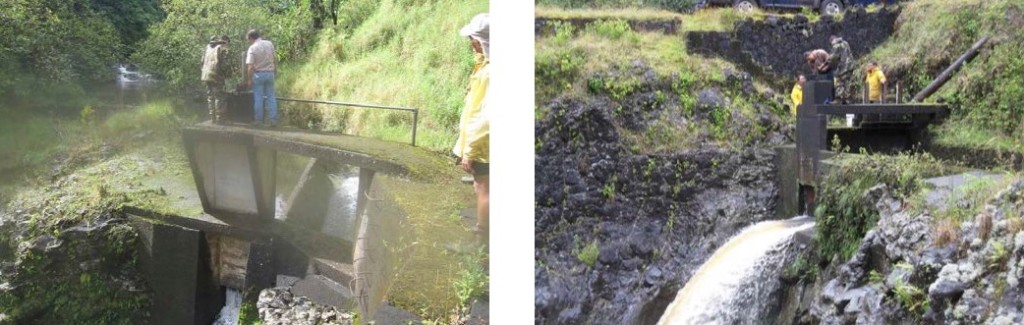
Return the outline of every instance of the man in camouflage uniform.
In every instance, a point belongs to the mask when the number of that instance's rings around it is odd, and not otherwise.
[[[851,92],[849,86],[845,80],[849,78],[853,69],[852,59],[852,54],[848,43],[840,37],[833,35],[830,38],[832,46],[829,56],[829,64],[832,68],[834,75],[834,80],[835,97],[833,102],[848,103],[851,97]]]
[[[213,122],[217,124],[223,124],[222,116],[226,103],[225,82],[230,73],[230,65],[228,61],[229,56],[228,52],[229,38],[225,35],[221,35],[220,37],[212,36],[204,54],[201,80],[206,84],[207,92],[208,108]]]

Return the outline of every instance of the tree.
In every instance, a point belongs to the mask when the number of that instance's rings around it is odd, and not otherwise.
[[[286,62],[302,55],[315,32],[309,23],[311,18],[307,7],[298,6],[282,7],[280,3],[262,3],[257,1],[235,0],[166,0],[162,6],[167,18],[150,28],[150,37],[141,43],[132,58],[145,69],[166,78],[175,86],[184,86],[198,83],[199,79],[202,49],[212,35],[227,34],[232,40],[231,49],[237,62],[235,66],[241,66],[241,57],[247,47],[245,33],[250,29],[258,29],[264,37],[274,42],[279,62]]]

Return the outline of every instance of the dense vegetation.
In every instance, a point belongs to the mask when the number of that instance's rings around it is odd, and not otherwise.
[[[767,135],[780,130],[779,119],[784,110],[782,104],[761,92],[768,88],[739,70],[732,64],[721,59],[689,54],[677,35],[635,31],[622,19],[608,17],[579,28],[569,23],[555,22],[551,34],[538,38],[535,64],[537,117],[542,119],[548,112],[546,105],[558,100],[605,100],[612,116],[618,119],[643,121],[624,130],[626,142],[636,153],[664,153],[701,146],[711,143],[733,148],[761,142]],[[664,14],[643,13],[644,16],[657,16],[660,20]],[[720,10],[713,10],[717,14],[732,15]]]
[[[949,166],[927,154],[903,154],[894,156],[870,154],[853,155],[841,154],[830,169],[829,175],[823,180],[817,194],[819,199],[814,215],[817,221],[818,238],[830,238],[819,242],[819,255],[826,262],[838,257],[840,261],[846,261],[853,255],[867,231],[876,226],[879,216],[871,197],[867,197],[868,190],[880,184],[886,185],[893,196],[904,199],[917,195],[925,188],[922,183],[925,178],[946,175],[958,170]]]
[[[633,8],[650,7],[679,12],[692,10],[697,4],[698,0],[538,0],[536,4],[541,5],[555,6],[565,8]]]
[[[129,46],[145,34],[136,28],[154,21],[160,14],[153,6],[155,2],[143,0],[112,3],[91,0],[47,1],[1,0],[0,18],[0,92],[4,97],[0,110],[7,117],[12,110],[6,105],[24,105],[31,103],[33,107],[59,108],[76,106],[74,99],[84,94],[83,85],[109,80],[111,65],[124,57]],[[123,17],[127,13],[139,14],[130,18]]]
[[[202,58],[202,49],[212,35],[228,35],[232,41],[231,47],[234,52],[235,80],[240,82],[242,74],[242,56],[248,45],[245,35],[249,29],[259,29],[265,38],[274,42],[279,62],[284,63],[303,58],[304,50],[311,44],[310,39],[315,33],[310,12],[306,7],[299,5],[233,0],[202,1],[194,0],[168,0],[161,4],[167,15],[165,19],[150,29],[151,36],[142,42],[133,57],[143,68],[164,77],[175,87],[189,86],[197,88],[200,73],[199,64]]]

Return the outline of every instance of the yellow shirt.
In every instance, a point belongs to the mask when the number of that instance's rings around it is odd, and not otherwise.
[[[465,98],[465,105],[460,120],[459,137],[453,149],[454,155],[477,162],[489,163],[489,119],[486,109],[486,98],[489,81],[489,62],[485,61],[483,65],[471,76],[470,89]]]
[[[802,86],[799,84],[795,84],[792,90],[791,96],[792,102],[793,100],[793,105],[791,109],[795,116],[797,112],[797,107],[802,104]]]
[[[869,94],[868,99],[872,101],[877,101],[881,100],[882,92],[882,84],[886,82],[886,78],[884,74],[881,69],[875,68],[867,73],[866,81],[868,85],[869,90]]]

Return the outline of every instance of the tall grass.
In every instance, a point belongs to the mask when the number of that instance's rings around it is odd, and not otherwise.
[[[692,10],[697,4],[698,0],[538,0],[536,5],[551,6],[569,8],[615,8],[619,9],[626,8],[656,8],[681,12]]]
[[[455,143],[457,125],[473,63],[473,55],[467,39],[458,35],[458,30],[475,15],[487,11],[487,1],[440,1],[429,4],[410,4],[406,1],[388,1],[352,1],[352,12],[342,12],[338,26],[321,32],[307,61],[282,67],[278,82],[281,96],[372,103],[419,108],[420,116],[417,144],[435,150],[446,150]],[[325,106],[307,107],[300,115],[315,116],[318,128],[398,141],[408,141],[411,118],[408,114],[361,109],[349,110]]]
[[[546,5],[538,5],[535,10],[535,14],[537,18],[560,19],[613,19],[636,20],[669,20],[682,19],[684,16],[678,13],[670,11],[651,8],[628,8],[614,9],[592,8],[584,8],[570,9]]]

